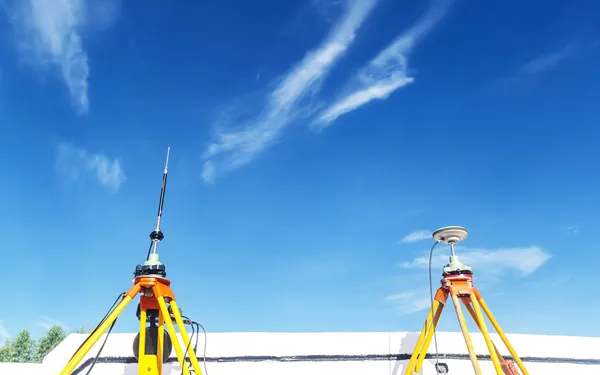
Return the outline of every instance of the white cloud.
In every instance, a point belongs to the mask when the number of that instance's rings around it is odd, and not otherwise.
[[[57,157],[55,163],[55,170],[64,178],[66,183],[73,183],[83,177],[84,173],[88,173],[95,177],[100,184],[114,191],[117,191],[125,179],[125,175],[118,159],[112,159],[101,153],[92,153],[85,149],[76,147],[68,143],[62,143],[58,146]]]
[[[571,225],[562,227],[560,229],[568,234],[579,234],[581,231],[579,226],[577,225]]]
[[[393,305],[395,310],[401,315],[406,315],[428,309],[431,307],[431,301],[429,297],[429,292],[423,290],[418,291],[408,291],[388,296],[384,299]]]
[[[242,166],[248,163],[264,149],[278,139],[284,128],[294,121],[306,114],[298,108],[301,100],[318,92],[320,84],[334,65],[345,53],[353,42],[356,32],[376,4],[377,0],[352,0],[347,3],[345,11],[339,21],[335,23],[329,34],[318,48],[307,53],[304,58],[276,83],[275,88],[266,96],[264,106],[252,116],[252,120],[245,123],[242,130],[229,130],[217,129],[216,141],[209,145],[202,157],[210,162],[205,165],[204,177],[206,182],[210,182],[218,175]],[[220,160],[215,160],[220,156]]]
[[[543,72],[551,69],[555,67],[563,61],[571,56],[575,51],[575,44],[569,44],[560,49],[544,55],[535,58],[525,64],[519,69],[522,74],[535,74]]]
[[[5,327],[2,320],[0,320],[0,347],[2,347],[3,346],[6,339],[11,338],[11,336],[7,329]]]
[[[39,318],[41,319],[37,321],[36,320],[35,324],[47,330],[51,329],[54,325],[58,325],[61,326],[64,330],[68,330],[68,326],[62,322],[49,317],[43,316]]]
[[[509,273],[514,273],[516,277],[527,277],[531,275],[548,261],[552,257],[547,251],[538,246],[494,249],[470,249],[457,247],[456,252],[462,262],[471,266],[478,280],[478,285],[494,283],[500,281]],[[429,250],[425,254],[407,262],[400,263],[400,268],[422,271],[424,278],[411,283],[403,283],[409,290],[385,297],[386,303],[391,303],[399,314],[409,314],[429,309],[431,305],[429,289],[421,288],[422,284],[428,282]],[[434,294],[439,286],[436,282],[441,268],[448,263],[450,252],[446,251],[442,253],[438,250],[432,257],[433,287]]]
[[[468,249],[456,247],[456,253],[462,262],[470,266],[479,274],[490,276],[499,276],[509,272],[515,272],[521,276],[529,276],[551,258],[550,254],[539,246],[524,247],[495,249]],[[429,254],[415,258],[409,262],[404,262],[399,265],[403,268],[413,268],[428,269],[429,261]],[[433,269],[439,269],[448,263],[449,252],[443,254],[437,253],[432,258],[432,265]]]
[[[88,7],[86,0],[15,0],[11,13],[13,24],[19,36],[19,47],[27,56],[32,58],[34,62],[43,66],[48,65],[57,67],[70,93],[72,99],[79,113],[85,113],[89,110],[88,87],[89,67],[87,54],[83,46],[83,35],[86,30],[108,27],[118,17],[118,5],[121,1],[113,0],[96,0]]]
[[[214,182],[215,178],[215,164],[209,161],[204,162],[204,166],[202,174],[202,178],[205,182],[210,183]]]
[[[583,52],[587,48],[583,48],[578,43],[573,42],[559,49],[539,56],[532,59],[518,67],[515,71],[508,75],[492,81],[490,88],[494,90],[500,88],[511,88],[516,84],[520,84],[530,82],[530,80],[556,68],[567,60],[572,59]],[[596,48],[592,46],[589,48]]]
[[[407,235],[400,240],[401,243],[411,243],[419,241],[428,239],[432,239],[431,231],[425,230],[418,230],[413,232],[412,232]]]
[[[399,71],[392,74],[388,77],[379,81],[365,76],[364,79],[365,84],[360,88],[337,101],[323,112],[316,123],[325,124],[329,124],[342,115],[355,109],[375,99],[386,99],[393,91],[414,81],[413,77],[407,77],[404,72]]]
[[[413,82],[414,78],[408,76],[408,69],[407,60],[408,56],[418,41],[426,35],[444,16],[453,0],[437,0],[432,8],[414,25],[409,29],[401,34],[358,72],[344,94],[338,98],[317,117],[316,125],[321,128],[329,125],[339,117],[375,99],[385,99],[396,90]]]

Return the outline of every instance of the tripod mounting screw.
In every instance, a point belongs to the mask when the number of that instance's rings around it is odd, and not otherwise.
[[[151,235],[149,235],[152,241],[160,241],[164,239],[164,235],[159,229],[158,231],[154,231],[149,234]]]

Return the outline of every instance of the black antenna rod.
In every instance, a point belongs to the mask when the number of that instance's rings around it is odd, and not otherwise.
[[[170,153],[170,147],[168,147],[166,160],[164,172],[163,174],[161,190],[159,204],[157,216],[157,222],[155,230],[151,232],[150,237],[152,242],[148,252],[147,260],[149,260],[151,252],[152,253],[156,254],[157,250],[157,244],[164,238],[164,234],[160,231],[160,225],[162,217],[162,213],[166,188],[168,168],[169,157]]]

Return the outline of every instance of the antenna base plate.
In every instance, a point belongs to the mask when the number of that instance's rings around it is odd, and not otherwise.
[[[448,227],[443,227],[435,231],[432,236],[436,241],[441,242],[447,244],[455,244],[460,241],[464,240],[468,235],[468,231],[466,228],[459,226],[446,226]]]

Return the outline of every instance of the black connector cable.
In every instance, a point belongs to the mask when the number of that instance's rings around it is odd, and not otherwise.
[[[431,248],[429,256],[428,270],[429,276],[430,305],[431,309],[432,319],[431,323],[433,331],[433,335],[435,348],[436,372],[439,368],[439,359],[438,344],[436,332],[436,328],[433,321],[437,311],[433,311],[434,301],[433,289],[432,274],[432,259],[434,250],[436,246],[440,241],[436,241]],[[438,304],[438,309],[440,308]]]
[[[151,252],[153,244],[153,241],[151,241],[150,244],[147,254],[147,259],[146,257],[147,261],[150,257]]]
[[[188,317],[182,315],[184,325],[186,324],[192,326],[192,335],[188,343],[184,356],[184,362],[195,334],[194,352],[197,353],[198,337],[200,328],[203,330],[204,338],[203,362],[205,375],[208,375],[206,363],[207,334],[205,328],[200,324],[192,320]],[[87,339],[82,342],[71,358],[72,360],[77,352],[78,353],[83,346],[89,339],[100,327],[104,323],[115,307],[126,295],[126,293],[121,293],[106,314],[90,334]],[[97,362],[112,330],[118,318],[118,316],[111,324],[110,328],[108,330],[103,343],[85,375],[89,375]],[[173,317],[170,313],[170,318],[173,319]],[[182,375],[183,373],[183,367],[182,369]]]
[[[204,340],[203,360],[205,375],[208,375],[208,373],[206,365],[206,358],[207,338],[207,334],[205,329],[202,324],[197,323],[195,324],[203,330]],[[197,343],[197,336],[196,338],[196,345]]]
[[[83,341],[79,347],[75,352],[71,358],[71,360],[74,358],[75,354],[79,352],[83,346],[89,339],[100,327],[105,321],[110,314],[118,303],[125,297],[126,293],[121,293],[115,301],[109,310],[100,322],[90,334],[87,339]],[[118,316],[113,322],[110,327],[106,335],[105,339],[89,369],[86,374],[89,375],[100,355],[115,324],[118,318]]]
[[[194,349],[194,353],[197,353],[198,336],[199,334],[200,328],[202,328],[204,335],[204,345],[203,362],[205,375],[209,375],[208,374],[206,363],[206,350],[207,338],[206,331],[202,325],[194,321],[187,317],[182,315],[183,323],[192,326],[192,336],[191,336],[187,346],[183,357],[185,362],[185,360],[194,335],[196,335],[195,340]],[[192,367],[190,362],[189,368]],[[183,375],[183,366],[182,368],[182,375]],[[195,330],[194,325],[196,328]]]

